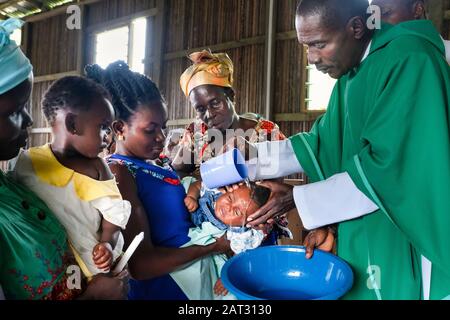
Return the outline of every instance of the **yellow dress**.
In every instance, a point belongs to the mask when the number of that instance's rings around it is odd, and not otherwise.
[[[38,195],[47,205],[65,228],[73,251],[84,274],[89,277],[102,272],[96,266],[92,258],[92,250],[99,241],[101,233],[101,224],[102,218],[122,229],[126,227],[131,211],[131,206],[129,202],[122,199],[115,180],[99,181],[78,173],[62,165],[56,158],[48,145],[21,152],[17,160],[12,176],[20,183],[26,186]],[[121,233],[113,252],[114,261],[122,252],[124,241]]]

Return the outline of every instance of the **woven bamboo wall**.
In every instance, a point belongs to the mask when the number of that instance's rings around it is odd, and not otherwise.
[[[166,55],[174,52],[196,48],[207,48],[213,45],[255,37],[264,36],[266,27],[266,0],[261,0],[174,0],[168,2],[164,51]],[[235,65],[235,87],[237,94],[236,105],[238,112],[249,112],[264,113],[264,68],[265,50],[264,43],[223,50],[229,54]],[[182,93],[179,84],[179,77],[189,64],[186,56],[164,59],[161,89],[169,104],[169,119],[188,119],[194,117],[194,113],[187,100]]]
[[[237,92],[237,110],[241,113],[250,111],[265,114],[265,60],[266,6],[268,0],[165,0],[164,40],[162,50],[162,59],[160,88],[168,101],[170,120],[192,119],[195,115],[179,87],[179,77],[188,65],[187,52],[180,54],[183,50],[190,50],[194,48],[206,48],[239,40],[244,44],[227,50],[225,45],[222,50],[228,53],[235,63],[235,88]],[[305,54],[295,38],[294,27],[296,0],[277,0],[276,5],[276,34],[274,84],[274,95],[271,112],[273,121],[278,114],[297,114],[301,112],[305,94]],[[28,32],[27,53],[33,63],[36,77],[52,74],[68,72],[80,69],[77,47],[81,32],[68,30],[65,26],[67,15],[64,13],[41,21],[28,23]],[[84,29],[154,8],[157,4],[157,0],[104,0],[85,7]],[[40,102],[43,94],[53,80],[40,79],[35,85],[32,99],[32,115],[34,119],[34,128],[41,128],[46,126],[40,110]],[[308,130],[314,121],[277,121],[283,132],[288,135]],[[93,50],[90,37],[85,33],[83,44],[83,63],[92,62]],[[44,144],[51,136],[45,132],[32,135],[31,145]],[[148,55],[151,59],[155,54],[156,46],[150,36]],[[443,25],[443,35],[448,38],[450,34],[450,26],[448,20]],[[149,75],[153,76],[153,66],[149,61],[147,67]],[[153,27],[154,18],[149,18],[150,30],[154,31]],[[450,0],[446,0],[446,10],[450,9]],[[255,40],[246,43],[249,38]]]
[[[91,26],[100,23],[106,22],[110,20],[115,19],[136,13],[142,11],[150,9],[155,7],[155,0],[126,0],[128,1],[120,0],[106,0],[88,6],[86,21],[86,26]]]

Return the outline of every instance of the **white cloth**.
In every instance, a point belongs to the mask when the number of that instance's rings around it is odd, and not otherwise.
[[[423,295],[423,299],[426,300],[430,300],[431,279],[432,265],[431,261],[429,261],[426,257],[422,256],[421,255],[422,275]]]
[[[221,270],[227,259],[226,255],[222,254],[215,254],[202,257],[179,268],[170,275],[188,298],[190,300],[236,300],[236,297],[230,293],[225,296],[218,296],[214,294],[214,285],[220,277]],[[185,247],[196,245],[205,246],[215,242],[215,239],[224,235],[225,231],[219,229],[209,222],[204,222],[201,227],[191,228],[189,232],[190,241],[182,246]]]
[[[236,232],[232,230],[227,230],[227,238],[230,242],[230,246],[232,250],[235,254],[239,254],[248,250],[254,249],[260,246],[260,245],[264,239],[265,235],[261,230],[250,229],[244,232]]]
[[[374,203],[363,193],[358,189],[351,179],[348,173],[343,173],[332,176],[325,181],[294,187],[294,199],[300,215],[304,227],[309,230],[315,229],[320,227],[354,219],[378,210],[378,206]]]
[[[445,49],[446,59],[449,64],[450,64],[450,41],[446,40],[443,40],[444,42]]]
[[[304,172],[295,154],[290,139],[279,141],[270,141],[254,144],[253,146],[257,148],[257,158],[251,159],[247,163],[249,177],[250,181],[274,179],[291,175],[292,174]]]
[[[379,208],[355,186],[348,173],[340,173],[324,181],[301,186],[294,187],[294,199],[302,221],[305,228],[312,229],[323,226],[353,219],[373,212]],[[293,173],[302,172],[303,170],[296,157],[290,139],[285,141],[267,142],[259,143],[254,145],[258,150],[258,161],[253,161],[252,168],[248,170],[251,171],[253,180],[262,180],[280,178]],[[264,173],[269,171],[269,175]],[[282,158],[289,159],[284,161]]]
[[[27,151],[22,151],[19,157],[12,175],[17,181],[31,189],[38,197],[44,201],[60,222],[64,226],[71,244],[79,255],[90,273],[85,276],[90,276],[105,272],[96,267],[92,257],[93,248],[99,243],[102,217],[111,223],[124,229],[128,221],[131,211],[131,206],[129,202],[119,198],[105,197],[89,201],[83,201],[78,197],[73,181],[63,187],[59,187],[51,185],[42,181],[35,173],[31,159]],[[113,260],[117,259],[122,253],[124,241],[121,233],[113,252]]]

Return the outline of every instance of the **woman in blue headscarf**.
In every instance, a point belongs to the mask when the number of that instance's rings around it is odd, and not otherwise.
[[[112,279],[103,275],[95,277],[88,286],[82,285],[80,289],[75,283],[74,288],[68,288],[69,278],[68,268],[76,263],[69,248],[65,231],[48,207],[34,194],[0,171],[0,294],[3,290],[5,299],[56,299],[61,300],[76,299],[123,299],[127,293],[127,272],[123,273]],[[14,41],[9,38],[12,32],[23,24],[20,20],[10,19],[0,23],[0,162],[14,158],[25,145],[28,137],[27,129],[31,126],[32,121],[26,109],[31,94],[32,84],[32,65]]]

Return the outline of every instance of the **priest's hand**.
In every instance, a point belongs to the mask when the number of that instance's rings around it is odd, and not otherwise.
[[[309,259],[313,256],[314,249],[319,249],[327,252],[331,252],[333,250],[335,241],[335,230],[331,227],[323,227],[321,228],[315,229],[309,232],[305,239],[303,244],[306,248],[306,258]]]
[[[248,217],[247,222],[248,222],[247,227],[256,227],[262,224],[269,223],[273,223],[275,218],[284,214],[295,208],[295,204],[293,194],[293,186],[278,182],[272,181],[265,181],[263,182],[257,182],[258,185],[265,187],[271,190],[271,194],[268,202],[254,213]]]

